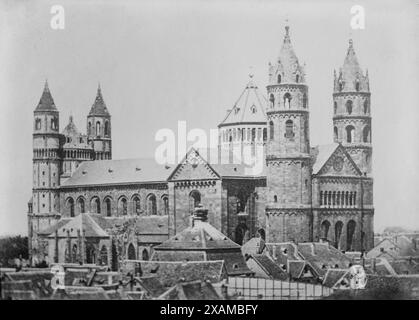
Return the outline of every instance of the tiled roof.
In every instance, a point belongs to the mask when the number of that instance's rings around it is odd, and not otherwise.
[[[247,254],[252,255],[256,254],[260,254],[264,251],[265,247],[265,242],[262,238],[258,237],[254,237],[252,238],[244,244],[243,244],[241,248],[242,252],[243,255]]]
[[[156,250],[188,250],[193,249],[206,250],[217,249],[215,250],[230,249],[235,249],[240,251],[240,246],[234,242],[206,221],[195,221],[194,226],[185,228],[184,230],[154,248]]]
[[[58,111],[56,107],[53,99],[48,86],[48,82],[46,80],[43,92],[38,105],[37,106],[35,110],[35,112],[44,111]]]
[[[284,242],[282,243],[267,243],[266,246],[268,254],[272,257],[274,261],[278,263],[286,266],[289,259],[290,260],[302,260],[298,253],[298,249],[296,244],[291,242]]]
[[[62,184],[62,187],[86,186],[91,185],[101,185],[122,184],[154,182],[165,182],[168,178],[170,174],[174,169],[174,166],[167,166],[158,164],[154,159],[125,159],[121,160],[112,160],[86,161],[81,164],[71,177]]]
[[[67,231],[70,231],[70,237],[74,238],[78,236],[77,230],[82,230],[85,234],[86,237],[105,238],[109,237],[108,233],[101,228],[98,223],[94,220],[90,214],[85,213],[81,213],[56,230],[58,230],[58,237],[67,237]],[[55,231],[47,237],[51,238],[55,237]],[[81,232],[80,235],[84,235]]]
[[[314,270],[319,276],[324,276],[328,268],[349,268],[349,265],[352,261],[344,254],[332,246],[326,243],[311,242],[309,243],[298,243],[298,252],[303,258]]]
[[[348,269],[328,269],[324,277],[322,284],[327,287],[332,288],[333,288],[337,287],[344,277],[348,275],[349,271]]]
[[[158,300],[222,300],[214,288],[211,283],[206,282],[202,281],[194,281],[186,283],[180,283],[174,286],[158,297]]]
[[[306,262],[302,260],[288,260],[287,263],[287,269],[289,274],[291,278],[295,279],[299,279],[302,275],[305,267],[306,266]]]
[[[89,116],[110,116],[103,98],[102,95],[100,86],[98,86],[97,95],[89,113]]]
[[[234,105],[220,125],[223,126],[228,124],[251,123],[255,123],[266,124],[267,118],[265,111],[266,100],[262,95],[262,99],[258,91],[258,87],[256,85],[253,81],[253,77],[251,74],[251,78],[244,90]]]
[[[187,262],[171,261],[129,261],[126,263],[139,263],[142,274],[142,277],[156,276],[165,287],[170,287],[178,283],[199,280],[205,281],[206,280],[215,283],[219,282],[225,278],[224,265],[224,261],[191,261]]]
[[[162,294],[166,291],[165,287],[159,279],[158,277],[154,276],[146,276],[148,277],[143,277],[137,278],[137,280],[142,289],[148,294],[152,297],[157,297]]]
[[[280,280],[284,280],[288,279],[288,277],[287,272],[283,269],[268,256],[263,254],[255,254],[250,256],[250,259],[253,259],[266,273],[271,279]]]

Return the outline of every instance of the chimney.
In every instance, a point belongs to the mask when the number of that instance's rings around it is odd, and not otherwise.
[[[192,223],[191,225],[192,227],[199,224],[199,223],[206,222],[208,219],[208,209],[204,208],[205,207],[201,204],[199,204],[194,210],[192,219]]]

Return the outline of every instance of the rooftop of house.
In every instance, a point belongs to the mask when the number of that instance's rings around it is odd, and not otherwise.
[[[158,297],[158,300],[223,300],[220,296],[216,291],[212,285],[212,284],[206,281],[197,280],[185,283],[179,283],[175,285],[164,293]]]
[[[288,279],[288,276],[287,272],[276,263],[268,256],[264,254],[253,254],[248,256],[248,260],[250,259],[254,260],[257,264],[266,274],[269,278],[277,280],[284,280]]]

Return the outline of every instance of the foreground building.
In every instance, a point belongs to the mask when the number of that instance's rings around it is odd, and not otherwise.
[[[100,257],[117,257],[106,260],[108,264],[124,259],[149,259],[155,246],[188,228],[194,208],[201,203],[209,209],[208,220],[211,225],[239,244],[257,235],[271,243],[293,241],[302,242],[326,240],[340,250],[368,251],[373,245],[373,196],[370,92],[368,75],[360,67],[351,41],[342,67],[333,79],[333,126],[334,142],[329,145],[312,147],[310,143],[309,124],[309,98],[304,69],[300,64],[292,46],[288,26],[277,62],[270,64],[266,100],[260,92],[252,77],[236,103],[219,126],[219,150],[222,158],[228,158],[227,163],[210,163],[210,156],[191,149],[179,165],[159,165],[152,159],[136,159],[112,160],[111,117],[99,88],[86,122],[87,134],[80,133],[71,118],[63,133],[59,132],[59,113],[47,84],[34,114],[33,155],[33,194],[28,213],[30,252],[33,264],[43,260],[72,262],[76,260],[98,263]],[[261,170],[249,170],[248,160],[262,155]],[[83,237],[90,238],[90,248],[81,247]],[[67,246],[59,247],[60,240],[67,239]]]

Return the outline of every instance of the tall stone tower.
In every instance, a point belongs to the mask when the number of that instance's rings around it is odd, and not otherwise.
[[[50,92],[47,81],[46,83],[40,101],[34,112],[33,151],[33,183],[32,206],[28,212],[29,234],[29,239],[32,239],[29,244],[30,255],[33,263],[40,262],[46,258],[45,244],[41,243],[37,235],[39,231],[48,227],[59,217],[59,192],[61,168],[61,151],[62,137],[59,132],[59,113]]]
[[[269,64],[269,83],[267,87],[268,101],[267,115],[268,119],[268,145],[266,158],[267,170],[267,187],[268,191],[266,211],[267,221],[267,242],[277,242],[293,240],[298,241],[310,241],[312,237],[311,216],[311,180],[312,168],[310,158],[309,125],[308,96],[308,88],[305,82],[305,76],[304,69],[300,64],[291,44],[288,25],[285,27],[286,32],[281,50],[276,65]]]
[[[105,160],[112,159],[112,151],[111,128],[111,116],[108,111],[106,105],[102,96],[100,85],[98,87],[96,98],[87,117],[87,132],[88,142],[92,145],[94,152],[94,160]]]
[[[371,159],[372,155],[371,132],[371,119],[370,96],[368,73],[364,74],[358,62],[354,49],[352,40],[350,40],[349,45],[343,66],[339,71],[339,75],[334,72],[334,87],[333,98],[334,108],[333,112],[334,138],[334,142],[341,142],[358,166],[364,175],[370,176],[372,172]]]

